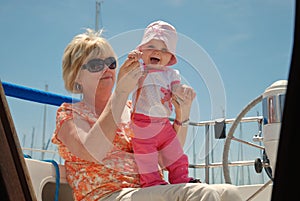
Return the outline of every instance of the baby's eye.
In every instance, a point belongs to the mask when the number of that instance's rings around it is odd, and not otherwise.
[[[162,51],[160,52],[166,53],[169,51],[165,48],[164,48],[160,50]]]
[[[147,49],[155,49],[155,46],[154,45],[151,45],[147,46]]]

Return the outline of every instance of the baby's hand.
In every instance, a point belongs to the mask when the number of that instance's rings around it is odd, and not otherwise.
[[[138,61],[140,58],[141,60],[142,54],[143,53],[137,50],[135,50],[131,51],[128,55],[129,60],[130,59],[134,59],[132,60]]]

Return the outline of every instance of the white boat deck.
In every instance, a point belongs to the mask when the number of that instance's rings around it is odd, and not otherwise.
[[[36,196],[38,201],[53,201],[55,196],[56,184],[56,171],[55,167],[52,163],[29,158],[25,158],[26,163],[31,179]],[[240,192],[245,201],[266,201],[271,200],[272,184],[269,185],[261,191],[263,184],[258,184],[256,185],[249,185],[237,186]],[[67,184],[65,169],[63,165],[59,165],[60,179],[59,200],[68,201],[73,201],[72,192],[72,188]],[[258,191],[260,192],[255,196],[252,196]]]
[[[37,199],[37,201],[53,201],[55,197],[56,183],[56,171],[55,167],[52,163],[38,160],[35,159],[25,158],[26,165],[27,165],[31,180]],[[63,165],[59,165],[60,178],[59,199],[59,200],[66,201],[73,201],[72,189],[71,188],[67,182],[66,177],[65,169]]]

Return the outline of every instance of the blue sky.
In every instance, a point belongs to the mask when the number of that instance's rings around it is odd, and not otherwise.
[[[113,46],[122,61],[125,52],[135,48],[134,43],[139,44],[141,37],[132,37],[128,40],[121,40],[123,36],[135,36],[151,22],[160,19],[167,21],[174,25],[180,35],[178,44],[179,54],[179,63],[174,67],[181,71],[185,81],[196,89],[197,95],[191,120],[196,122],[218,117],[222,114],[227,118],[234,118],[251,101],[258,96],[270,85],[275,81],[288,78],[292,46],[295,1],[291,0],[158,0],[145,1],[136,0],[104,0],[101,4],[101,19],[99,25],[105,29],[104,36],[112,41]],[[85,28],[95,28],[96,0],[57,0],[47,1],[29,0],[25,1],[9,0],[0,0],[0,23],[1,27],[0,38],[0,52],[1,58],[0,77],[3,81],[43,90],[47,83],[49,91],[60,94],[69,95],[64,88],[61,72],[61,61],[63,53],[65,47],[76,34],[83,32]],[[36,136],[42,132],[44,106],[40,104],[32,104],[12,98],[8,98],[11,111],[21,142],[29,146],[29,137],[35,127]],[[54,128],[56,107],[48,106],[47,111],[47,128],[46,139],[50,138]],[[259,108],[248,115],[256,115],[257,112],[262,113]],[[219,106],[212,106],[219,101],[223,102]],[[36,141],[36,146],[41,143]]]

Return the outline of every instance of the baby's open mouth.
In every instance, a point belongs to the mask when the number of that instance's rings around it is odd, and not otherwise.
[[[150,63],[153,64],[157,64],[161,61],[160,60],[159,58],[151,57],[150,59]]]

